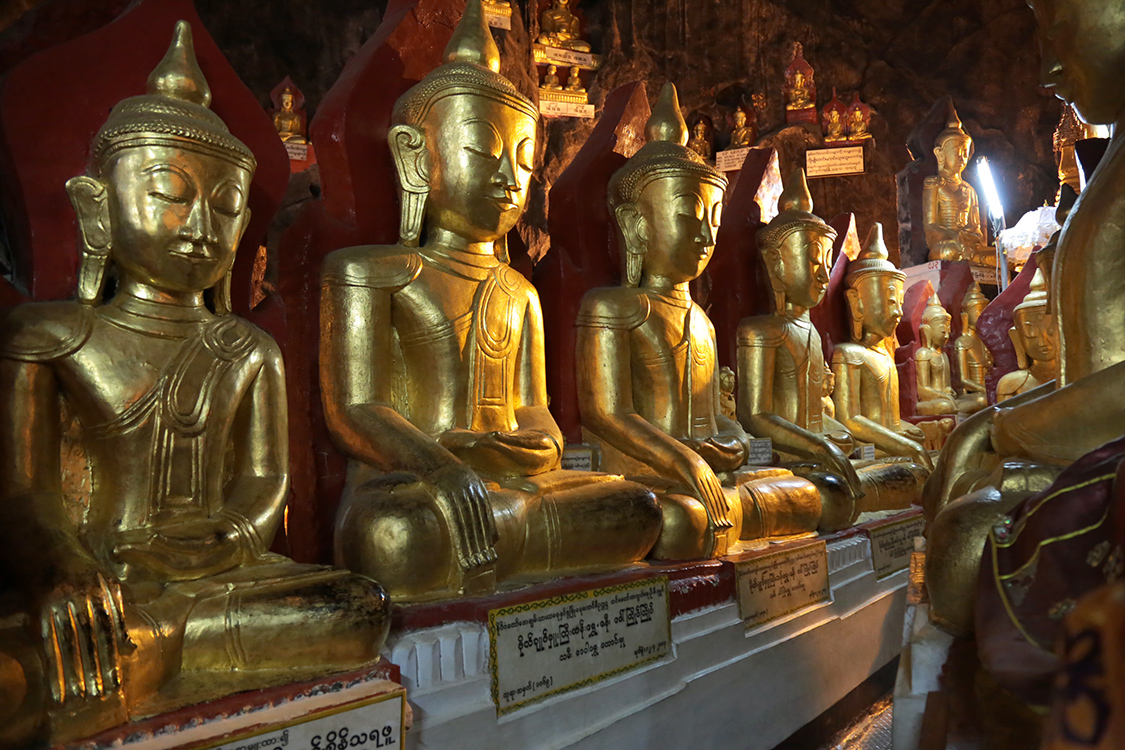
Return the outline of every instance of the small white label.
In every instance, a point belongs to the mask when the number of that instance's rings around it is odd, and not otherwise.
[[[735,571],[739,613],[747,629],[756,628],[773,621],[787,617],[812,606],[831,601],[826,546],[826,542],[822,540],[785,549],[735,563]]]
[[[741,170],[745,160],[750,150],[749,146],[717,152],[715,156],[716,164],[717,169],[724,172]]]
[[[503,30],[511,30],[511,18],[507,15],[495,14],[487,12],[487,6],[485,6],[485,17],[489,26],[493,28],[497,28]]]
[[[877,525],[873,525],[865,530],[870,539],[872,551],[873,565],[877,578],[882,578],[908,568],[915,545],[914,539],[922,535],[925,525],[925,519],[920,513],[900,520],[893,520]]]
[[[998,272],[995,268],[972,265],[970,267],[972,277],[974,281],[980,284],[994,285],[998,285]]]
[[[540,100],[539,107],[542,115],[550,117],[574,117],[586,119],[592,119],[595,114],[595,107],[591,104],[587,104]]]
[[[220,745],[213,750],[306,750],[310,748],[355,748],[359,750],[372,750],[376,748],[402,748],[404,740],[404,726],[403,722],[404,702],[402,692],[367,704],[278,729],[269,730]]]
[[[592,53],[580,52],[548,46],[542,46],[544,56],[548,62],[561,63],[570,66],[575,66],[591,68],[594,66],[594,58]]]
[[[561,468],[565,470],[593,471],[593,451],[591,447],[586,445],[576,445],[574,446],[567,446],[564,450],[561,457]]]
[[[864,163],[864,150],[861,146],[839,148],[810,150],[806,152],[807,177],[811,178],[863,174],[865,170]]]
[[[751,465],[771,465],[773,462],[772,438],[752,438],[749,440],[746,464]]]
[[[588,686],[669,656],[671,651],[670,614],[667,577],[659,577],[600,589],[578,592],[489,611],[491,690],[499,716],[556,694]]]
[[[294,161],[304,161],[308,159],[308,145],[296,143],[286,142],[284,145],[290,159]]]
[[[855,448],[851,457],[858,460],[873,460],[875,457],[875,449],[874,445],[860,442],[855,444]]]

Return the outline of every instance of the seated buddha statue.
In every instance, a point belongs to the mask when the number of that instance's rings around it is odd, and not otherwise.
[[[998,403],[1035,388],[1053,379],[1056,364],[1054,340],[1055,336],[1054,320],[1048,311],[1048,298],[1045,275],[1037,268],[1033,276],[1029,291],[1022,301],[1013,310],[1013,325],[1008,332],[1015,349],[1019,368],[1002,376],[997,384],[996,399]]]
[[[954,414],[958,411],[957,396],[952,387],[951,364],[944,348],[950,336],[952,317],[941,304],[935,292],[923,312],[919,327],[920,344],[914,354],[914,359],[917,390],[916,414],[927,416]]]
[[[846,140],[845,128],[845,124],[839,109],[832,108],[825,113],[823,120],[824,138],[825,142],[836,142]]]
[[[650,490],[609,475],[559,469],[563,437],[548,408],[545,380],[542,314],[536,289],[507,263],[506,236],[524,212],[534,161],[538,116],[536,107],[499,74],[499,52],[484,21],[479,0],[471,0],[446,50],[446,61],[396,101],[388,137],[401,188],[400,241],[398,245],[349,247],[330,254],[322,269],[320,368],[322,395],[328,429],[350,464],[336,528],[336,559],[346,567],[378,576],[394,597],[407,601],[492,591],[497,580],[544,577],[627,564],[642,559],[659,536],[661,516]]]
[[[581,39],[579,19],[568,9],[570,0],[552,0],[552,7],[544,11],[540,17],[540,33],[537,41],[541,44],[553,47],[583,52],[589,52],[591,48],[589,44]]]
[[[692,137],[686,146],[704,159],[710,159],[712,155],[712,150],[711,145],[707,136],[707,125],[703,120],[699,120],[694,126],[692,130]]]
[[[816,106],[812,100],[809,83],[804,73],[798,70],[794,74],[790,82],[787,93],[787,109],[792,110],[797,110],[806,109]]]
[[[580,68],[572,65],[565,88],[569,91],[585,91],[580,76]]]
[[[854,106],[849,110],[848,133],[847,139],[853,141],[866,140],[872,138],[872,136],[868,129],[868,120],[863,110],[859,107]]]
[[[553,64],[549,64],[547,69],[541,88],[552,90],[562,90],[563,87],[557,72],[557,66]]]
[[[964,413],[974,413],[988,405],[985,382],[993,364],[993,357],[987,346],[976,331],[976,325],[980,315],[988,304],[989,300],[982,292],[978,283],[973,281],[962,301],[962,333],[955,342],[954,347],[962,382],[962,393],[961,400]]]
[[[276,112],[273,117],[274,126],[282,141],[298,144],[303,144],[307,142],[303,130],[302,116],[294,110],[294,96],[292,90],[287,87],[282,92],[280,96],[281,109]]]
[[[1060,233],[1047,278],[1050,302],[1056,314],[1057,354],[1054,380],[978,412],[955,429],[925,490],[926,508],[932,520],[927,552],[927,584],[931,597],[931,619],[955,631],[972,630],[975,614],[975,595],[985,540],[991,535],[1006,536],[1010,514],[1034,493],[1047,488],[1065,467],[1121,436],[1125,422],[1125,395],[1120,387],[1125,373],[1125,329],[1120,312],[1125,306],[1125,269],[1121,260],[1120,227],[1125,219],[1125,134],[1117,127],[1106,151]],[[1116,84],[1125,74],[1125,59],[1115,54],[1088,54],[1090,45],[1077,29],[1096,29],[1104,50],[1119,50],[1125,43],[1125,20],[1113,6],[1078,0],[1033,1],[1043,43],[1042,83],[1070,102],[1086,123],[1118,124],[1125,109],[1125,89]],[[1052,523],[1056,534],[1069,533],[1075,520],[1062,517]],[[1072,595],[1064,589],[1057,592],[1059,600]]]
[[[937,161],[938,175],[925,178],[922,201],[924,230],[930,261],[986,261],[991,257],[981,225],[978,198],[975,189],[961,176],[973,154],[973,139],[962,129],[960,120],[953,111],[946,127],[937,137],[934,150]]]
[[[737,487],[723,486],[722,477],[744,466],[749,440],[739,423],[722,415],[714,327],[703,310],[691,297],[688,284],[702,274],[712,257],[727,180],[687,146],[687,127],[680,113],[674,84],[666,83],[646,125],[647,143],[610,179],[608,200],[617,226],[623,263],[623,286],[592,289],[583,299],[579,313],[576,352],[578,390],[584,437],[601,450],[603,468],[637,478],[658,489],[664,518],[661,536],[652,554],[659,559],[688,559],[723,555],[739,540],[808,532],[816,529],[821,517],[820,495],[812,484],[787,472],[773,472]]]
[[[167,54],[148,78],[147,92],[118,102],[94,138],[88,174],[70,179],[65,186],[78,217],[82,247],[76,301],[26,303],[9,310],[0,322],[0,489],[0,573],[21,591],[41,640],[21,649],[22,717],[37,716],[41,738],[54,745],[161,711],[231,693],[360,667],[376,660],[389,626],[389,604],[379,585],[360,575],[323,566],[303,565],[267,551],[283,519],[289,479],[285,381],[279,348],[267,334],[231,313],[230,275],[236,249],[249,218],[247,201],[257,160],[209,108],[211,93],[194,56],[190,25],[180,21]],[[116,293],[103,301],[103,280],[115,268]]]
[[[835,377],[827,363],[824,364],[824,379],[822,383],[822,395],[823,413],[825,417],[835,420],[835,404],[832,397],[835,387]]]
[[[880,223],[875,223],[860,254],[848,263],[845,281],[851,340],[837,344],[833,353],[832,366],[836,381],[834,396],[837,418],[857,440],[871,444],[886,455],[910,457],[919,466],[932,468],[931,459],[921,443],[926,437],[919,428],[902,421],[900,417],[898,376],[894,357],[896,328],[902,316],[904,274],[889,261]]]
[[[848,525],[860,511],[906,507],[917,498],[926,474],[923,468],[906,463],[869,462],[857,469],[847,456],[855,445],[850,429],[825,412],[823,402],[825,367],[821,336],[810,318],[810,311],[823,300],[828,284],[836,230],[812,213],[813,206],[803,170],[798,167],[787,178],[778,204],[779,213],[757,233],[757,241],[773,295],[774,313],[742,319],[737,331],[738,398],[739,418],[744,428],[757,436],[771,438],[775,449],[791,458],[807,462],[813,471],[800,471],[819,487],[826,509],[849,508],[849,512],[828,522],[833,528]]]
[[[734,128],[731,134],[730,147],[734,148],[749,147],[753,146],[756,140],[756,128],[750,124],[745,110],[740,107],[733,112],[733,122]]]

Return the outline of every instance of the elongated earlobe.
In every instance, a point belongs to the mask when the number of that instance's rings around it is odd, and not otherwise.
[[[78,273],[77,296],[81,304],[94,305],[101,303],[104,280],[112,244],[112,236],[108,205],[108,193],[105,185],[99,180],[86,176],[79,176],[66,181],[66,190],[76,213],[81,239],[81,255]]]

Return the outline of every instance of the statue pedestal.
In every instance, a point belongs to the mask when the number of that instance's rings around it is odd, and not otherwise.
[[[133,750],[160,750],[206,748],[217,750],[326,747],[329,733],[352,736],[365,735],[363,748],[401,748],[413,715],[396,667],[384,660],[366,669],[278,687],[241,693],[125,725],[63,747],[67,750],[107,750],[112,747]]]
[[[490,597],[400,608],[387,646],[389,659],[400,668],[418,719],[407,737],[407,748],[579,747],[624,750],[654,747],[719,747],[733,743],[746,748],[772,748],[826,711],[899,655],[907,585],[906,557],[889,536],[915,527],[921,511],[911,510],[827,537],[789,541],[722,559],[665,565],[642,564],[615,573],[557,581]],[[516,610],[522,618],[515,631],[526,634],[524,660],[540,658],[536,643],[559,654],[579,643],[575,628],[568,628],[569,644],[555,646],[561,620],[530,624],[526,618],[582,592],[627,586],[663,585],[665,579],[671,650],[653,660],[514,709],[496,708],[489,612]],[[769,567],[768,557],[782,557],[778,575],[758,578],[767,585],[789,574],[789,567],[825,548],[829,600],[810,603],[759,626],[746,627],[759,612],[740,613],[738,594],[739,566]],[[575,603],[571,618],[598,622],[612,612]],[[556,671],[540,670],[533,684],[559,679]],[[612,635],[604,640],[599,629],[598,646],[612,650]],[[877,575],[872,544],[882,552]],[[511,640],[511,634],[500,632],[499,644]],[[797,584],[807,581],[800,569]]]

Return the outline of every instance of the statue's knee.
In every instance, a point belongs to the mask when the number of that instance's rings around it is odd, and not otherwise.
[[[837,475],[825,472],[812,472],[803,476],[816,487],[820,495],[821,511],[817,529],[822,532],[834,532],[851,526],[859,515],[859,509],[846,483]]]
[[[805,477],[790,475],[751,480],[740,486],[744,515],[742,539],[750,539],[786,535],[812,531],[818,528],[822,514],[822,502],[820,492],[815,484]]]
[[[360,651],[353,656],[358,662],[372,661],[378,658],[380,648],[388,633],[390,625],[390,599],[382,584],[362,574],[354,574],[335,580],[332,585],[331,598],[340,620],[344,621],[343,633],[352,635]]]
[[[698,559],[706,556],[707,538],[708,531],[706,510],[701,502],[689,496],[668,494],[663,496],[660,501],[660,508],[662,521],[660,535],[651,552],[651,557],[663,560],[677,560]]]
[[[957,633],[967,633],[973,629],[977,585],[982,555],[989,530],[1002,516],[999,505],[1000,495],[996,490],[984,490],[959,499],[939,511],[930,526],[927,536],[926,584],[931,601],[930,616],[937,622]]]

